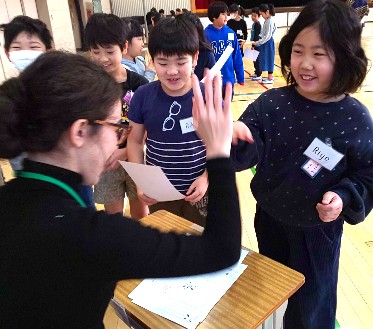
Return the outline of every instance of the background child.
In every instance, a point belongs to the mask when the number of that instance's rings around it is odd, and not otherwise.
[[[127,27],[127,40],[128,42],[127,51],[123,54],[121,62],[126,68],[139,74],[145,77],[149,81],[153,81],[155,77],[155,72],[154,68],[150,65],[146,65],[145,59],[141,55],[142,50],[144,46],[143,37],[144,39],[143,29],[139,23],[135,20],[126,18],[123,18],[123,22]]]
[[[246,41],[248,36],[247,27],[246,21],[242,18],[245,16],[245,9],[241,6],[237,4],[233,4],[229,6],[229,11],[230,15],[232,18],[227,21],[227,26],[233,30],[236,34],[238,41],[240,45],[241,54],[243,57],[243,47]]]
[[[121,84],[123,90],[122,109],[122,122],[128,122],[127,115],[128,108],[132,95],[138,87],[149,82],[144,77],[136,73],[126,69],[121,64],[122,56],[125,49],[127,37],[126,30],[126,26],[120,18],[112,14],[100,14],[98,13],[91,16],[87,24],[85,31],[85,40],[87,45],[90,49],[91,55],[94,61],[108,72],[117,82]],[[140,219],[148,214],[147,207],[138,199],[135,185],[118,161],[119,160],[127,161],[127,150],[124,144],[109,157],[106,165],[105,172],[101,175],[99,183],[95,185],[94,194],[96,203],[104,204],[105,211],[112,214],[118,212],[123,213],[124,205],[124,198],[126,194],[129,200],[131,217],[134,219]]]
[[[186,195],[186,199],[167,202],[159,202],[146,196],[138,189],[139,197],[148,205],[151,213],[162,208],[201,225],[205,224],[205,214],[207,200],[206,193],[208,185],[207,174],[205,170],[206,161],[204,144],[196,134],[192,122],[192,100],[193,94],[191,78],[192,69],[196,65],[199,46],[198,34],[194,25],[188,20],[178,17],[174,18],[166,18],[156,25],[150,38],[148,46],[159,80],[142,87],[137,91],[132,100],[129,113],[130,124],[132,128],[128,141],[128,160],[137,163],[144,163],[144,132],[147,131],[146,146],[146,164],[160,166],[176,189]],[[202,209],[202,215],[198,209]]]
[[[39,20],[26,16],[16,16],[10,23],[0,25],[0,29],[4,30],[4,48],[6,56],[19,72],[21,72],[39,56],[52,48],[52,44],[53,40],[46,24]],[[15,158],[8,160],[13,170],[21,170],[23,166],[23,161],[26,156],[27,155],[23,154]]]
[[[240,141],[232,153],[232,158],[240,170],[257,164],[257,172],[251,183],[251,189],[257,202],[257,206],[254,224],[260,253],[280,262],[304,274],[306,283],[290,298],[285,315],[285,328],[324,329],[335,329],[335,324],[337,284],[341,238],[345,221],[351,224],[361,223],[373,208],[373,166],[372,119],[367,108],[347,93],[354,92],[363,82],[367,72],[367,59],[361,45],[361,25],[355,12],[340,0],[316,0],[307,4],[279,44],[282,71],[290,86],[267,91],[248,107],[235,125],[234,139],[244,139],[248,126],[254,137],[255,145]],[[337,151],[343,158],[337,158]]]
[[[257,41],[259,40],[259,36],[261,32],[261,25],[259,21],[260,13],[259,14],[259,9],[260,8],[256,7],[252,9],[251,13],[251,17],[253,22],[252,26],[251,33],[250,41]],[[251,76],[253,81],[257,80],[261,80],[261,76],[262,72],[259,65],[259,59],[257,58],[254,62],[254,66],[255,70],[253,75]],[[260,45],[257,45],[253,47],[255,50],[259,51],[259,57],[260,55]]]
[[[204,29],[199,17],[195,14],[189,12],[180,16],[181,18],[186,19],[190,21],[194,24],[197,29],[198,34],[199,38],[199,50],[197,63],[194,69],[194,73],[200,81],[207,74],[208,70],[212,68],[215,63],[215,59],[214,54],[209,44],[206,40],[204,33]]]
[[[258,58],[259,63],[260,71],[268,71],[268,78],[262,80],[262,84],[273,84],[274,82],[273,76],[274,66],[275,49],[275,45],[273,37],[276,27],[274,20],[272,17],[275,16],[275,10],[272,4],[263,4],[259,6],[259,12],[265,20],[263,27],[261,31],[259,40],[252,42],[252,46],[260,46],[260,54]]]
[[[243,62],[238,41],[235,33],[230,28],[226,26],[228,7],[223,1],[215,1],[210,4],[208,8],[208,17],[212,24],[208,25],[205,30],[205,35],[210,44],[215,56],[215,60],[218,60],[228,45],[232,46],[234,50],[222,68],[221,72],[223,79],[223,96],[225,93],[225,87],[228,81],[233,85],[236,81],[236,77],[239,84],[244,86],[244,71]]]
[[[0,25],[0,28],[4,30],[4,47],[5,53],[8,58],[13,64],[20,73],[28,66],[35,61],[37,57],[49,50],[52,49],[53,39],[45,23],[38,19],[36,19],[26,16],[17,16],[9,23]],[[93,198],[93,191],[91,186],[80,185],[79,193],[86,204],[90,207],[95,208],[95,204]],[[23,162],[27,155],[22,153],[21,155],[9,160],[11,166],[14,171],[23,169]]]

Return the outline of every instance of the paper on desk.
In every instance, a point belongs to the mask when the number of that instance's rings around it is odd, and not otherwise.
[[[208,74],[213,76],[217,74],[221,69],[226,62],[233,51],[234,49],[229,44],[213,67],[210,69]],[[200,81],[203,83],[205,82],[205,77]]]
[[[232,267],[216,272],[200,275],[176,278],[156,279],[144,279],[128,296],[132,302],[148,310],[177,323],[187,328],[194,328],[205,319],[210,311],[225,293],[244,271],[248,266],[240,264],[249,252],[242,250],[240,261]]]
[[[249,48],[251,47],[247,47],[244,51],[244,57],[245,57],[253,61],[256,61],[259,54],[259,51],[258,51],[254,49]]]
[[[149,197],[155,199],[160,202],[177,200],[184,199],[185,195],[181,194],[171,183],[166,176],[160,167],[156,166],[151,166],[142,164],[132,163],[123,161],[119,161],[120,163],[130,176],[138,187]]]

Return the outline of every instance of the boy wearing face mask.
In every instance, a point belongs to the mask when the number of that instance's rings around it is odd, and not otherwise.
[[[0,29],[4,31],[4,48],[6,56],[19,72],[21,72],[28,66],[34,62],[39,56],[52,48],[53,39],[45,23],[38,19],[20,15],[13,18],[13,20],[6,24],[1,24]],[[95,204],[93,200],[93,191],[91,186],[80,185],[80,195],[88,206],[95,208]],[[27,154],[22,154],[19,156],[9,160],[11,166],[14,171],[23,169],[23,161]]]
[[[0,29],[4,31],[4,51],[9,60],[20,73],[39,56],[52,48],[52,37],[45,23],[44,23],[38,19],[34,19],[30,17],[21,15],[14,18],[13,20],[6,24],[1,24]],[[14,171],[22,169],[23,160],[25,156],[24,154],[9,160],[11,166]]]
[[[39,20],[26,16],[16,16],[12,21],[7,24],[1,24],[0,27],[4,32],[4,47],[5,53],[8,58],[20,73],[39,56],[52,48],[52,42],[53,40],[46,24]]]

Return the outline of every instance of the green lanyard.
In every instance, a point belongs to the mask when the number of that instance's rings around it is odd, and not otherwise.
[[[34,179],[48,182],[52,184],[56,185],[65,191],[77,201],[81,206],[86,208],[87,207],[84,201],[83,200],[76,191],[69,186],[63,182],[59,180],[49,176],[41,174],[24,171],[19,170],[15,172],[16,177],[20,177],[25,178]]]

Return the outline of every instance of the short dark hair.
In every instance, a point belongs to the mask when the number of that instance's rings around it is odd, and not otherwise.
[[[97,48],[97,46],[118,45],[122,51],[126,41],[128,37],[128,28],[121,19],[117,16],[113,14],[100,13],[96,13],[91,16],[88,21],[85,29],[84,36],[86,45],[90,48]]]
[[[25,32],[30,35],[34,35],[38,36],[43,43],[47,50],[52,48],[53,39],[48,28],[45,23],[40,20],[25,16],[20,15],[13,18],[9,23],[0,25],[0,29],[4,30],[4,49],[9,52],[10,46],[13,41],[21,32]]]
[[[228,8],[226,3],[222,1],[215,1],[211,3],[210,3],[208,7],[208,17],[211,22],[215,21],[214,20],[214,18],[216,19],[223,13],[228,13]]]
[[[229,13],[239,12],[239,15],[242,16],[246,16],[245,10],[242,6],[235,3],[234,3],[229,6]]]
[[[161,54],[168,56],[172,56],[176,54],[180,56],[187,54],[194,56],[199,49],[199,40],[196,28],[192,22],[183,19],[165,18],[155,25],[153,30],[149,37],[148,50],[153,60],[156,55]]]
[[[197,30],[199,39],[199,49],[205,49],[212,50],[209,42],[207,42],[204,32],[204,28],[199,18],[196,14],[189,12],[188,13],[181,15],[178,16],[177,19],[185,19],[193,23]]]
[[[155,25],[159,23],[159,21],[163,19],[162,15],[160,13],[156,12],[157,13],[153,13],[151,17],[151,19],[154,24]]]
[[[296,85],[296,82],[290,70],[290,64],[292,48],[294,41],[299,33],[307,27],[316,27],[319,31],[321,40],[325,45],[328,50],[335,58],[333,78],[327,94],[331,96],[337,96],[342,94],[355,92],[359,86],[363,83],[367,72],[368,61],[361,44],[361,37],[362,29],[361,24],[354,10],[344,3],[338,0],[314,0],[306,5],[279,44],[279,53],[281,61],[281,70],[289,85]]]
[[[159,12],[160,14],[164,14],[165,13],[164,9],[160,9]]]
[[[260,15],[259,8],[258,7],[254,7],[253,9],[252,7],[251,13],[256,13],[259,17]]]
[[[110,113],[113,106],[121,98],[122,92],[120,85],[106,72],[99,66],[90,60],[80,55],[55,51],[51,51],[40,56],[20,74],[19,78],[13,78],[6,81],[0,86],[0,158],[12,158],[24,152],[49,152],[56,147],[63,133],[78,119],[86,119],[90,122],[106,119]],[[92,126],[92,134],[96,133],[96,127]]]
[[[130,44],[131,42],[131,40],[136,37],[142,37],[144,36],[144,32],[142,27],[139,23],[139,22],[133,19],[129,18],[122,18],[122,20],[126,26],[127,28],[127,39]]]
[[[275,8],[273,4],[262,4],[258,6],[259,10],[259,11],[264,12],[269,11],[269,12],[271,16],[275,16]]]

